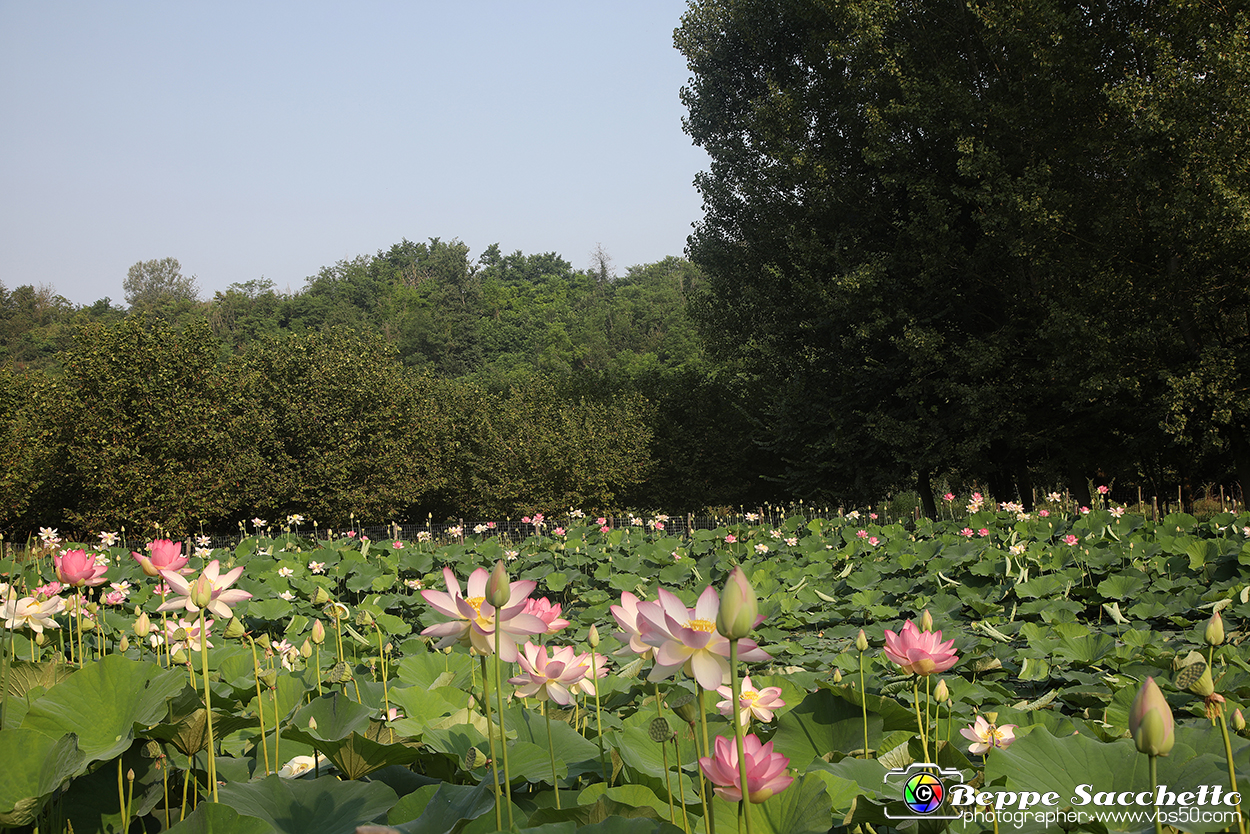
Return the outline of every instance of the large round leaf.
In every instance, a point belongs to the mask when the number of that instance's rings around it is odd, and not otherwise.
[[[226,784],[219,789],[219,800],[244,815],[258,818],[270,824],[280,834],[353,834],[356,826],[383,818],[398,797],[391,788],[379,782],[345,782],[333,777],[287,780],[274,775],[258,782]]]
[[[3,764],[3,775],[0,779],[0,826],[20,826],[31,823],[49,796],[80,771],[84,758],[77,745],[77,737],[71,734],[55,739],[31,729],[0,729],[0,760]]]
[[[185,682],[180,670],[165,670],[153,663],[132,660],[120,655],[112,654],[83,668],[51,689],[31,707],[21,726],[55,738],[70,733],[76,733],[86,762],[112,759],[128,749],[134,737],[135,724],[146,729],[165,718],[167,700],[179,692]]]

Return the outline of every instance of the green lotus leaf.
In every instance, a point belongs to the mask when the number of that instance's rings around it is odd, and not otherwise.
[[[297,712],[290,721],[290,726],[317,741],[334,741],[346,738],[350,733],[366,734],[371,720],[375,715],[375,711],[345,696],[341,692],[336,691],[316,699]],[[310,727],[310,721],[315,723]]]
[[[168,829],[168,834],[275,834],[276,829],[265,820],[255,817],[242,815],[224,803],[202,802],[187,818]]]
[[[153,663],[131,660],[118,654],[112,654],[88,665],[55,686],[33,705],[20,726],[56,738],[69,733],[77,734],[79,747],[88,762],[112,759],[128,748],[134,737],[136,724],[145,729],[165,718],[167,700],[180,691],[184,684],[184,674],[179,670],[165,670]]]
[[[426,805],[422,815],[411,821],[396,827],[405,834],[458,834],[470,822],[492,811],[495,806],[492,786],[487,780],[475,786],[465,786],[442,783]]]
[[[788,788],[764,802],[751,805],[752,821],[754,834],[822,834],[830,830],[833,823],[830,798],[826,791],[826,781],[820,775],[812,773],[799,776]],[[737,831],[737,804],[709,797],[709,802],[713,802],[716,831]]]
[[[14,661],[7,672],[6,691],[9,698],[20,699],[37,687],[46,691],[76,672],[75,668],[65,663],[50,662],[46,663],[32,663],[28,661]]]
[[[77,736],[72,734],[54,738],[32,729],[0,729],[0,761],[4,762],[3,776],[0,780],[0,826],[22,826],[32,822],[49,796],[81,771],[85,764],[84,757],[78,747]]]
[[[463,652],[448,654],[437,652],[424,652],[407,656],[400,662],[396,677],[405,685],[430,690],[444,685],[468,690],[475,665],[474,659]]]
[[[240,814],[264,820],[279,834],[354,834],[356,826],[381,820],[398,799],[395,792],[383,783],[346,781],[327,776],[316,779],[283,779],[277,776],[270,776],[260,781],[245,783],[230,783],[219,788],[219,800]]]
[[[792,767],[802,771],[813,761],[834,753],[845,755],[864,746],[864,722],[862,710],[857,702],[860,696],[857,690],[841,689],[820,689],[806,696],[801,703],[778,718],[778,729],[773,738],[774,750],[790,758]],[[892,701],[868,694],[868,743],[874,750],[885,732],[907,728],[915,723],[915,715]]]

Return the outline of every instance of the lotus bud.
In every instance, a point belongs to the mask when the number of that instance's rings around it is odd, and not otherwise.
[[[312,604],[315,606],[323,606],[331,601],[331,597],[327,591],[322,587],[318,586],[312,597]]]
[[[299,652],[302,658],[306,660],[312,657],[313,653],[313,649],[310,640],[306,639],[301,646]]]
[[[1129,714],[1129,729],[1138,750],[1152,756],[1166,755],[1172,748],[1175,742],[1174,721],[1171,710],[1161,691],[1152,677],[1147,677],[1132,705]]]
[[[587,641],[592,649],[597,648],[600,643],[600,637],[596,625],[592,625],[589,631]]]
[[[1211,646],[1219,646],[1224,642],[1225,634],[1223,622],[1218,611],[1214,611],[1207,624],[1204,633],[1204,638],[1206,643]]]
[[[127,651],[129,647],[129,642],[127,637],[124,633],[117,645],[118,651],[123,653]],[[41,634],[36,636],[42,636]]]
[[[921,618],[920,629],[923,632],[929,632],[933,630],[933,624],[934,626],[932,615],[927,608],[923,613]]]
[[[36,644],[41,647],[47,643],[47,638],[45,634],[41,631],[34,635],[34,640]]]
[[[326,635],[325,628],[320,619],[314,619],[311,632],[311,639],[314,644],[320,645],[324,643]]]
[[[501,608],[507,605],[511,596],[510,579],[503,560],[498,560],[488,579],[485,591],[486,602],[496,608]]]
[[[858,651],[862,653],[866,652],[869,648],[869,644],[864,630],[861,628],[859,631],[855,640],[855,646]]]
[[[833,674],[832,679],[835,684],[840,683],[842,679],[842,674],[840,668],[835,667]]]
[[[1232,721],[1234,730],[1240,733],[1246,730],[1247,724],[1240,707],[1233,712]]]
[[[747,637],[754,627],[758,618],[758,601],[754,590],[740,567],[735,567],[722,590],[716,624],[717,631],[729,640],[737,640]]]
[[[206,576],[202,574],[190,586],[190,601],[199,608],[207,608],[212,601],[213,589],[213,582]]]
[[[149,617],[146,612],[141,612],[132,625],[132,631],[140,638],[146,638],[151,631],[152,625]]]
[[[318,725],[314,718],[310,716],[308,724],[308,728],[311,730],[316,730]]]
[[[949,689],[945,679],[940,679],[934,691],[934,698],[937,703],[944,703],[950,699]]]
[[[232,618],[224,630],[224,636],[228,639],[242,639],[247,633],[246,629],[240,620],[236,618]]]

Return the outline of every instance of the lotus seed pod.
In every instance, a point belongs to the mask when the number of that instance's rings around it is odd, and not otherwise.
[[[933,624],[934,626],[932,615],[927,608],[922,614],[920,627],[922,632],[929,632],[933,630]]]
[[[506,606],[511,596],[510,579],[503,560],[498,560],[487,581],[485,592],[486,601],[495,608],[502,608]]]
[[[180,646],[173,651],[170,658],[173,663],[183,664],[187,662],[187,655],[183,648]]]
[[[240,620],[236,618],[232,618],[228,624],[224,632],[225,637],[229,639],[242,639],[247,633],[245,628]]]
[[[869,645],[865,631],[861,628],[858,633],[855,642],[856,649],[862,653],[868,651]]]
[[[592,624],[589,631],[587,641],[591,648],[597,648],[600,642],[600,638],[597,626]]]
[[[984,713],[985,719],[992,725],[996,725],[998,718],[998,711],[993,711]]]
[[[648,729],[648,733],[651,739],[658,743],[664,743],[670,740],[674,734],[667,720],[662,717],[657,717],[651,721]]]
[[[1129,729],[1138,750],[1152,756],[1166,755],[1174,746],[1175,740],[1173,716],[1169,705],[1152,677],[1147,677],[1132,705],[1129,714]]]
[[[731,641],[747,637],[754,628],[758,615],[758,601],[753,588],[740,567],[734,567],[721,593],[716,625],[717,632]]]
[[[146,638],[151,631],[152,625],[149,617],[146,612],[141,612],[132,625],[132,629],[136,636],[140,638]]]
[[[480,751],[475,747],[471,747],[465,752],[464,763],[464,769],[470,771],[474,770],[481,763],[482,757]]]
[[[670,707],[680,718],[690,724],[698,719],[698,712],[695,702],[695,696],[687,692],[671,702]]]
[[[934,698],[936,702],[943,703],[951,699],[949,689],[945,679],[940,679],[934,691]]]
[[[1214,611],[1207,624],[1204,633],[1204,638],[1206,643],[1211,646],[1219,646],[1224,642],[1225,636],[1224,626],[1222,620],[1218,611]]]
[[[311,639],[313,643],[319,645],[324,643],[326,635],[324,624],[318,619],[314,619],[311,632]]]
[[[328,592],[322,587],[318,586],[312,597],[312,604],[315,606],[323,606],[332,600]]]
[[[271,669],[266,669],[260,673],[259,678],[263,685],[268,688],[273,688],[276,683],[276,672]]]

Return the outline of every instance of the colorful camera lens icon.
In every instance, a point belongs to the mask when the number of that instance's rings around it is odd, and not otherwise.
[[[940,767],[934,764],[918,762],[907,767],[893,769],[885,775],[884,782],[892,787],[901,803],[891,802],[886,805],[885,814],[889,819],[956,819],[962,816],[947,803],[949,786],[963,783],[963,777],[959,770]]]

